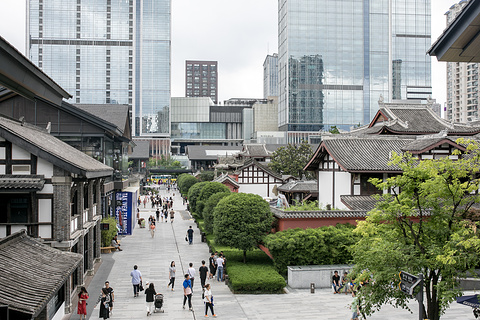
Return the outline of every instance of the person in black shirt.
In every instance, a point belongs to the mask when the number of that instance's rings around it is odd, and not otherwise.
[[[192,227],[191,225],[187,231],[187,234],[189,245],[193,244],[193,239],[194,229],[193,231]]]
[[[205,286],[205,282],[207,277],[208,271],[208,269],[205,264],[205,260],[202,260],[202,265],[199,269],[200,278],[201,280],[201,285],[203,289]]]
[[[151,282],[146,290],[145,289],[146,298],[147,316],[151,315],[155,308],[154,301],[156,293],[157,294],[154,288],[154,284],[152,283]]]
[[[332,283],[334,291],[334,294],[339,293],[340,287],[341,289],[340,281],[340,277],[338,273],[338,271],[334,271],[334,275],[332,277]]]

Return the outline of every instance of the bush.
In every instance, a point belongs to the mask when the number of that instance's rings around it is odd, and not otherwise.
[[[117,235],[117,226],[116,219],[113,217],[109,217],[101,220],[101,223],[108,223],[109,225],[109,230],[101,230],[101,243],[103,247],[107,247],[111,245],[111,242],[115,235]]]
[[[227,260],[227,268],[229,279],[229,285],[234,293],[281,293],[286,284],[285,280],[275,269],[272,265],[258,264],[250,263],[246,265],[244,264],[245,263]]]
[[[196,206],[198,196],[199,196],[202,189],[209,182],[201,182],[195,184],[191,186],[188,192],[188,197],[190,212],[194,213],[198,215],[198,214]]]
[[[205,222],[205,228],[206,232],[211,233],[213,233],[214,217],[214,210],[219,201],[223,198],[230,195],[232,193],[229,191],[227,192],[219,192],[214,194],[209,197],[204,206],[203,213],[203,218]]]
[[[187,196],[188,194],[189,189],[195,184],[199,182],[195,177],[189,174],[181,174],[177,180],[177,185],[179,190],[182,195],[183,196]]]
[[[203,216],[204,207],[207,201],[210,197],[212,195],[216,193],[223,192],[230,192],[229,188],[222,184],[218,182],[209,182],[201,189],[200,193],[197,198],[196,205],[196,210],[197,214]]]
[[[288,265],[313,265],[336,264],[344,264],[348,263],[353,259],[350,250],[350,246],[357,242],[358,236],[353,233],[354,226],[347,224],[337,224],[337,226],[331,226],[314,229],[291,229],[268,235],[265,239],[265,246],[268,248],[274,259],[274,265],[281,274],[286,274]]]

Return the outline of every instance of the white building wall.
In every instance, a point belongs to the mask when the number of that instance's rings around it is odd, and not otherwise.
[[[30,153],[21,148],[17,146],[12,144],[12,160],[30,160],[31,158]]]
[[[328,204],[332,204],[332,193],[333,189],[332,188],[333,174],[332,172],[324,171],[319,171],[318,178],[318,199],[319,205],[320,207],[324,207]]]
[[[335,200],[334,207],[340,209],[349,209],[341,202],[340,197],[342,195],[350,195],[351,185],[351,174],[348,172],[335,172]]]
[[[46,160],[39,158],[37,158],[37,174],[40,175],[44,175],[46,179],[48,179],[52,178],[53,174],[53,164],[46,161]]]
[[[283,184],[270,184],[271,185],[263,184],[240,184],[240,186],[237,192],[244,193],[257,194],[263,198],[266,197],[270,197],[274,196],[273,192],[272,191],[275,185],[277,186],[277,188]]]
[[[318,199],[320,207],[324,207],[329,204],[336,208],[341,209],[347,209],[347,207],[341,202],[340,197],[342,195],[350,195],[351,181],[351,174],[347,172],[343,172],[337,171],[334,173],[330,171],[319,171],[318,178],[318,182],[319,194]],[[335,188],[333,185],[333,176],[335,173]],[[335,197],[333,200],[333,191],[335,191]]]

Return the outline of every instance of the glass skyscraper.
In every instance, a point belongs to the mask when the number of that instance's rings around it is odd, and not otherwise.
[[[170,133],[170,74],[171,0],[27,0],[27,56],[40,68],[73,96],[72,103],[95,104],[129,104],[132,108],[132,127],[134,136],[168,137]]]
[[[279,18],[278,26],[279,60],[279,129],[286,131],[310,131],[327,130],[332,126],[347,130],[352,126],[368,123],[378,109],[378,100],[382,97],[386,102],[395,99],[426,99],[431,93],[431,75],[430,58],[425,54],[431,43],[430,20],[430,0],[345,0],[341,1],[329,0],[278,0]]]
[[[278,96],[278,54],[274,53],[273,55],[267,55],[264,62],[263,67],[264,68],[263,75],[264,95],[264,99],[274,96]]]

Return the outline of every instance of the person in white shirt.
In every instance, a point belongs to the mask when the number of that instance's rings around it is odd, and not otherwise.
[[[206,284],[205,287],[204,295],[205,309],[205,317],[208,317],[207,312],[208,314],[208,309],[210,308],[212,316],[216,318],[216,314],[214,313],[213,304],[213,298],[211,290],[210,284]]]
[[[189,267],[187,271],[187,273],[190,277],[192,291],[193,291],[194,281],[194,280],[196,273],[195,269],[193,267],[193,263],[189,263]]]
[[[224,260],[222,255],[220,255],[217,259],[217,281],[223,281],[224,264]]]

